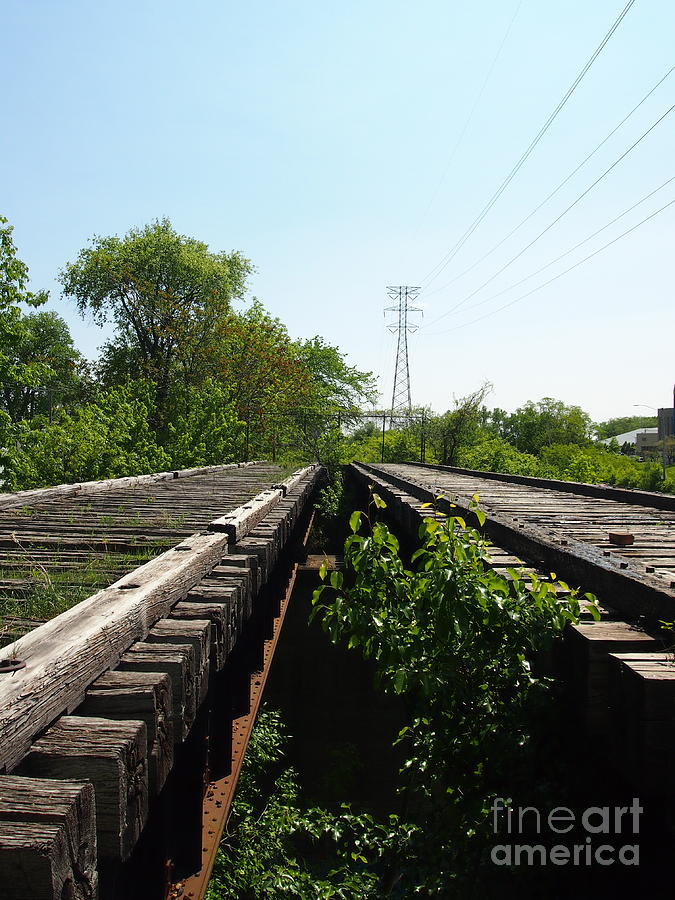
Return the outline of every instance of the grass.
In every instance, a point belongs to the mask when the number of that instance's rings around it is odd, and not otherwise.
[[[0,587],[0,646],[4,646],[31,630],[34,626],[52,618],[69,609],[115,581],[123,575],[153,558],[173,544],[169,541],[150,544],[133,553],[111,553],[93,556],[84,564],[71,567],[59,567],[58,555],[50,561],[48,568],[37,560],[24,547],[17,556],[17,567],[5,566],[0,569],[0,581],[31,581],[30,586],[22,586],[11,592]]]

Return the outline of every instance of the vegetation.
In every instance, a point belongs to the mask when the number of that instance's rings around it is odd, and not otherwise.
[[[341,898],[351,900],[381,897],[381,881],[395,852],[406,846],[416,829],[402,824],[394,814],[386,823],[378,823],[367,813],[355,814],[346,804],[337,812],[314,806],[307,808],[302,799],[298,775],[292,768],[283,768],[284,748],[288,737],[278,714],[262,710],[248,745],[236,794],[207,895],[207,900],[298,897],[303,898]]]
[[[486,545],[479,533],[457,516],[428,516],[420,528],[420,547],[406,563],[396,538],[387,526],[354,511],[345,547],[346,573],[333,572],[314,595],[314,612],[331,638],[375,661],[379,688],[405,697],[408,719],[397,740],[406,752],[399,780],[399,797],[392,796],[392,814],[379,821],[346,805],[336,811],[304,805],[300,774],[279,767],[284,736],[277,718],[268,714],[257,728],[211,884],[209,899],[275,897],[483,897],[491,876],[484,859],[493,838],[489,808],[493,796],[511,796],[519,784],[529,783],[539,750],[534,722],[551,698],[550,683],[534,674],[532,663],[567,623],[578,620],[580,598],[554,577],[546,581],[511,570],[509,581],[495,574],[486,565]],[[339,508],[339,494],[330,489],[323,498],[324,512]],[[382,509],[386,504],[374,493],[373,504]],[[474,505],[478,522],[483,513]]]
[[[340,429],[363,403],[373,399],[372,376],[346,364],[343,354],[320,338],[292,341],[284,325],[255,300],[239,312],[232,305],[243,298],[252,264],[239,253],[212,253],[204,243],[177,233],[167,219],[130,231],[125,237],[96,237],[60,275],[64,296],[75,300],[79,311],[98,324],[111,323],[115,330],[91,370],[74,348],[66,324],[56,313],[22,313],[21,304],[40,305],[47,295],[27,292],[28,270],[18,257],[5,219],[0,220],[0,451],[4,482],[13,489],[263,457],[291,463],[315,457],[330,464],[339,462]]]
[[[475,877],[489,834],[488,805],[495,791],[502,792],[527,761],[531,745],[531,715],[548,689],[533,673],[531,662],[568,623],[578,620],[579,598],[553,576],[547,582],[511,569],[509,581],[488,569],[486,542],[458,516],[426,518],[420,529],[420,546],[406,566],[396,538],[386,525],[354,512],[350,521],[352,532],[344,547],[349,576],[334,571],[328,584],[315,592],[316,609],[328,634],[376,661],[379,681],[385,691],[407,695],[411,717],[399,736],[408,751],[401,788],[407,795],[408,818],[424,827],[424,839],[414,843],[401,873],[407,896],[420,892],[442,896],[463,895],[462,874]],[[479,524],[484,520],[481,510],[473,506]],[[374,493],[374,504],[384,508],[384,502]]]

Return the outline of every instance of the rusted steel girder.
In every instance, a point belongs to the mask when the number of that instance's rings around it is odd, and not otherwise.
[[[287,609],[290,601],[299,565],[303,558],[314,515],[313,511],[306,520],[301,539],[297,544],[287,572],[285,586],[280,586],[282,591],[276,613],[272,618],[270,635],[264,641],[261,664],[250,673],[248,709],[232,719],[231,748],[231,764],[226,775],[208,782],[203,801],[202,824],[202,856],[200,869],[189,876],[169,885],[167,900],[204,900],[221,838],[227,821],[249,739],[255,722]]]

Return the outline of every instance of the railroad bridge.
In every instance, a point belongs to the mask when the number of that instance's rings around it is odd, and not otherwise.
[[[290,474],[267,462],[217,466],[0,495],[0,592],[27,612],[3,620],[17,638],[0,652],[0,885],[10,900],[109,900],[203,896],[299,566],[307,563],[305,549],[322,468],[313,464]],[[671,761],[675,737],[675,667],[658,622],[675,620],[675,498],[649,493],[416,464],[350,465],[346,475],[364,490],[374,485],[399,529],[413,541],[423,516],[447,513],[450,504],[470,518],[470,497],[480,494],[491,566],[506,576],[516,566],[547,579],[551,571],[599,597],[601,622],[583,621],[567,631],[554,664],[567,680],[579,726],[617,773],[645,797],[675,798],[675,770]],[[40,610],[57,597],[67,599],[62,613],[39,624]]]

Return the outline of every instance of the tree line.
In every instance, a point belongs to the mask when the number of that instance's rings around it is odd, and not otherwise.
[[[75,347],[65,320],[55,312],[41,310],[48,294],[29,291],[28,268],[18,257],[9,222],[0,216],[0,459],[5,487],[14,489],[258,458],[293,464],[316,458],[333,468],[352,459],[390,462],[422,459],[447,465],[655,489],[675,489],[673,473],[664,481],[659,464],[638,462],[597,441],[656,421],[649,417],[626,417],[595,424],[582,409],[550,398],[530,402],[511,413],[485,405],[492,386],[483,385],[439,415],[421,407],[406,419],[391,422],[385,411],[361,412],[377,398],[373,375],[348,365],[343,353],[320,337],[294,341],[281,320],[271,315],[258,299],[246,300],[253,265],[241,252],[213,252],[200,240],[178,234],[167,218],[131,230],[123,237],[95,237],[58,275],[64,300],[73,302],[81,316],[113,332],[90,363]]]
[[[425,461],[444,465],[530,476],[596,483],[605,483],[634,488],[675,491],[675,470],[667,471],[666,479],[659,460],[643,461],[622,452],[617,440],[606,445],[599,442],[632,429],[656,426],[656,417],[635,416],[615,418],[597,424],[579,407],[546,397],[536,401],[529,401],[511,413],[499,408],[491,409],[485,404],[493,386],[485,384],[471,394],[455,400],[453,406],[441,415],[433,415],[430,410],[418,410],[409,420],[401,419],[396,426],[381,432],[372,419],[355,429],[348,435],[343,448],[343,460],[358,459],[369,462]]]
[[[28,291],[28,267],[18,258],[10,224],[0,216],[0,443],[5,486],[15,489],[254,458],[283,456],[287,463],[330,455],[342,420],[374,398],[373,376],[348,365],[343,354],[320,337],[293,341],[283,323],[271,315],[257,299],[244,303],[253,264],[239,252],[211,252],[205,243],[177,233],[167,218],[128,232],[124,237],[97,237],[58,273],[64,299],[73,300],[82,316],[101,326],[112,326],[112,335],[91,364],[75,348],[66,322],[56,312],[32,311],[46,302],[47,294]]]

